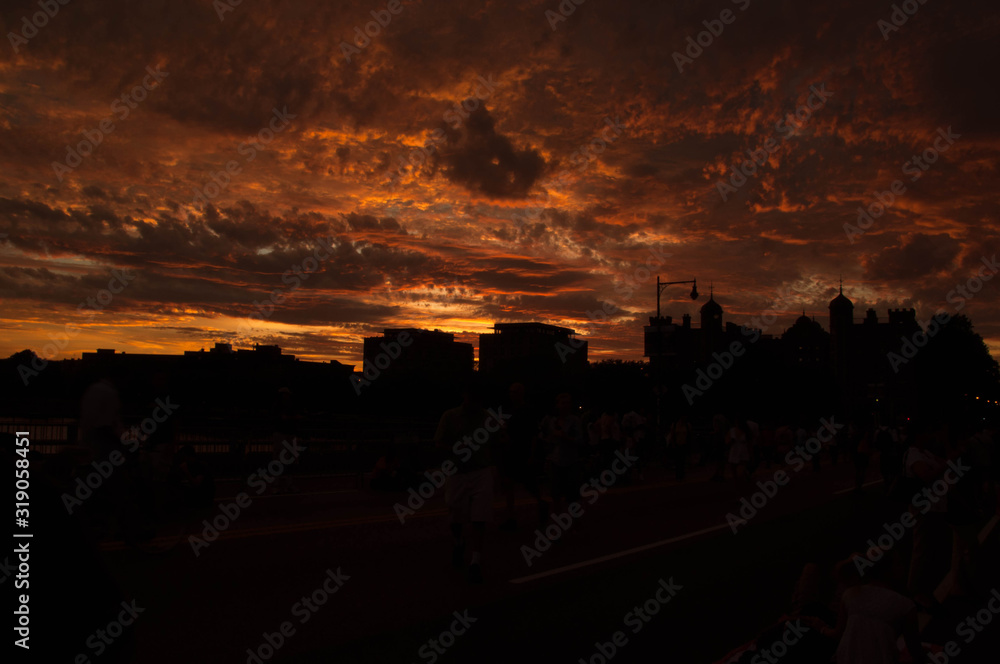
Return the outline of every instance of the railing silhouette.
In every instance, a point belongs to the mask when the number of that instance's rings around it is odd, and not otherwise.
[[[305,448],[291,472],[301,474],[315,474],[351,476],[360,484],[381,455],[393,447],[405,454],[423,455],[433,448],[434,423],[421,421],[386,418],[376,423],[336,422],[319,419],[302,419],[295,423],[295,435],[299,445]],[[275,443],[270,420],[205,418],[197,420],[179,421],[173,431],[173,441],[177,447],[189,445],[210,464],[218,475],[238,477],[265,466],[272,460]],[[0,422],[0,435],[13,436],[16,431],[28,431],[32,451],[44,455],[53,455],[78,444],[78,421],[70,418],[41,418],[15,419],[3,418]]]

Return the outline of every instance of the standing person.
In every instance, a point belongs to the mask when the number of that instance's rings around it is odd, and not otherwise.
[[[863,487],[870,461],[871,453],[873,446],[874,429],[870,423],[867,422],[856,438],[853,453],[853,457],[855,469],[855,492],[861,492]]]
[[[882,560],[874,565],[865,557],[858,553],[837,565],[836,576],[844,588],[836,627],[829,627],[819,618],[802,619],[811,627],[818,630],[822,635],[836,639],[838,643],[835,659],[837,664],[890,664],[899,661],[898,641],[902,639],[914,662],[925,661],[919,633],[916,604],[907,597],[892,590],[887,580],[889,573],[888,555],[884,552]],[[861,576],[857,559],[863,559],[871,569]]]
[[[642,478],[641,468],[646,458],[646,451],[643,444],[645,432],[646,418],[634,409],[623,415],[622,426],[625,441],[624,446],[626,451],[634,454],[641,460],[632,466],[630,473],[632,482]]]
[[[804,449],[810,437],[809,433],[805,427],[805,421],[800,421],[799,426],[796,430],[795,434],[796,438],[796,446],[800,449]],[[822,447],[816,454],[812,454],[811,462],[814,472],[818,473],[821,472],[821,457],[823,450]]]
[[[775,451],[777,459],[783,459],[793,447],[794,437],[794,433],[790,424],[786,422],[778,427],[775,433]]]
[[[709,454],[715,467],[715,471],[711,481],[724,481],[724,476],[727,459],[726,447],[728,439],[728,422],[726,416],[720,413],[714,416],[712,422],[712,430],[709,436]]]
[[[572,397],[567,391],[557,395],[555,413],[542,420],[542,437],[549,451],[547,458],[550,470],[550,490],[553,501],[553,508],[558,512],[565,511],[567,503],[579,497],[580,481],[580,451],[584,443],[582,424],[578,416],[573,413],[572,404]]]
[[[996,515],[1000,517],[1000,448],[998,448],[998,442],[997,428],[995,422],[991,422],[969,438],[968,444],[977,467],[984,469],[977,472],[977,476],[981,477],[984,496],[988,504],[992,501]]]
[[[760,463],[761,458],[759,446],[760,432],[760,427],[758,422],[745,419],[749,460],[747,467],[747,474],[749,478],[753,475]]]
[[[192,445],[183,445],[173,459],[173,464],[168,479],[177,489],[184,504],[188,508],[197,509],[210,508],[214,505],[215,491],[215,483],[212,471],[197,455]]]
[[[598,421],[599,423],[600,437],[599,448],[602,466],[607,467],[611,462],[620,443],[621,433],[616,414],[610,409],[605,409]]]
[[[447,478],[445,488],[450,521],[450,529],[453,537],[452,562],[454,567],[461,568],[465,563],[465,542],[463,531],[465,523],[471,523],[472,558],[468,570],[469,583],[482,583],[481,558],[485,536],[486,523],[492,520],[493,496],[494,491],[492,457],[496,435],[503,423],[500,415],[493,415],[483,408],[483,390],[479,381],[473,377],[464,385],[462,405],[442,413],[435,436],[436,447],[453,450],[459,457],[457,471]]]
[[[122,438],[127,434],[122,419],[122,403],[114,380],[109,376],[90,385],[85,391],[81,399],[78,433],[79,443],[86,451],[87,462],[106,462],[114,452],[128,457]],[[139,507],[133,491],[135,484],[129,481],[128,472],[116,472],[107,477],[88,506],[93,515],[105,516],[108,535],[121,534],[126,537],[133,535],[125,530],[138,521]]]
[[[273,417],[272,432],[272,461],[277,460],[280,464],[285,465],[280,456],[285,449],[285,442],[295,444],[297,437],[298,419],[292,394],[289,388],[283,387],[278,390],[277,401]],[[267,490],[278,494],[297,492],[297,488],[290,476],[290,466],[284,467],[281,473]]]
[[[671,438],[676,470],[676,481],[683,481],[685,476],[686,462],[689,450],[691,439],[692,428],[686,415],[681,415],[671,428]]]
[[[902,470],[903,460],[899,445],[893,431],[887,426],[879,426],[875,438],[875,446],[879,453],[879,465],[886,490],[890,492]]]
[[[769,422],[760,430],[760,436],[759,447],[761,454],[761,458],[765,464],[767,469],[770,470],[775,459],[775,447],[776,443],[774,426]]]
[[[850,445],[850,428],[845,428],[841,427],[835,434],[835,449],[837,450],[838,458],[842,457],[845,461],[849,461],[849,455],[851,454]],[[833,461],[836,463],[837,459]]]
[[[510,416],[500,432],[500,441],[502,448],[500,471],[501,483],[506,493],[507,520],[500,524],[500,530],[516,530],[515,505],[515,495],[517,483],[522,484],[536,501],[540,526],[544,527],[544,522],[548,517],[548,503],[542,499],[538,478],[539,474],[537,444],[540,416],[526,399],[526,387],[521,383],[515,382],[508,388],[508,397],[510,404]]]
[[[734,420],[734,425],[730,428],[727,434],[726,440],[728,447],[728,465],[732,467],[734,480],[738,482],[740,479],[740,468],[743,468],[743,475],[746,476],[746,467],[749,460],[749,451],[747,429],[746,422],[740,418]]]
[[[107,458],[110,453],[121,449],[121,437],[127,431],[122,421],[122,405],[118,390],[111,378],[107,377],[92,384],[85,390],[81,400],[78,434],[80,444],[89,450],[92,461],[99,461]]]
[[[909,510],[916,522],[912,530],[913,542],[907,586],[908,591],[915,601],[923,607],[931,607],[936,602],[933,592],[948,571],[952,546],[952,539],[947,521],[948,507],[950,500],[949,491],[935,501],[925,500],[918,510],[918,504],[911,499]],[[921,431],[912,437],[913,443],[907,451],[903,472],[910,487],[915,493],[933,485],[948,469],[945,460],[931,449],[934,441],[933,433]]]
[[[839,434],[839,430],[828,443],[829,452],[831,464],[831,467],[836,467],[839,461],[840,455],[843,450],[840,444],[842,438]]]

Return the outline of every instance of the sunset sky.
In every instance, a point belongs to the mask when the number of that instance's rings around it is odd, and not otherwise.
[[[655,2],[588,0],[558,22],[559,0],[403,1],[392,15],[382,0],[247,0],[221,11],[221,0],[70,1],[35,31],[22,20],[41,11],[36,2],[6,2],[0,13],[0,234],[0,356],[43,346],[70,325],[80,326],[60,358],[101,347],[130,352],[178,353],[228,341],[240,347],[271,342],[300,357],[360,364],[362,339],[389,327],[442,328],[471,343],[496,322],[541,321],[583,330],[592,312],[611,302],[621,313],[589,329],[590,358],[641,359],[643,326],[656,307],[655,280],[697,279],[703,297],[692,303],[684,286],[664,292],[664,314],[696,316],[712,284],[727,320],[742,323],[779,303],[778,335],[804,310],[825,324],[840,275],[861,319],[866,308],[915,307],[921,320],[949,304],[945,298],[999,251],[1000,15],[993,0],[925,3],[896,30],[887,31],[893,3],[738,0]],[[995,354],[1000,348],[1000,278],[986,283],[964,308]],[[906,190],[853,243],[843,228],[899,178]],[[723,198],[718,183],[770,141],[770,160]],[[950,128],[953,138],[914,182],[906,165]],[[136,276],[105,305],[81,307],[124,268]],[[706,22],[724,28],[695,58],[679,59]],[[306,280],[283,274],[309,265],[317,240],[333,247]],[[391,18],[363,48],[353,41],[374,12]],[[276,289],[284,297],[261,322],[246,319]],[[397,167],[429,143],[432,157],[399,176]],[[88,150],[87,134],[101,141],[78,165],[66,146]],[[456,113],[456,105],[477,93],[485,98],[472,113]],[[639,270],[658,253],[666,264],[650,276]],[[228,165],[234,170],[225,188],[208,186]],[[810,104],[794,127],[783,119]],[[821,104],[809,86],[830,93]],[[732,21],[714,23],[726,9]]]

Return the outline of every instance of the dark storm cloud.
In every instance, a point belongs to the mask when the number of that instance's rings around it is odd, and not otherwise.
[[[960,250],[960,243],[944,234],[936,235],[914,233],[901,237],[897,246],[888,247],[874,255],[867,257],[865,261],[867,278],[880,281],[910,280],[949,269]]]
[[[439,159],[446,177],[472,191],[499,198],[522,198],[526,196],[544,170],[545,163],[538,151],[531,148],[517,149],[510,138],[497,133],[494,120],[486,108],[481,107],[474,110],[458,131],[448,131],[445,144],[441,150]]]

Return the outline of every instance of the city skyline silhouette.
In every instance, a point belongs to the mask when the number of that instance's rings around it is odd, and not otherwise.
[[[994,2],[731,0],[502,0],[253,0],[9,0],[0,18],[0,449],[8,461],[9,544],[0,554],[0,584],[13,599],[7,622],[15,664],[235,664],[392,663],[993,664],[1000,649],[1000,228],[998,224],[1000,91],[986,75],[1000,59],[1000,27]]]

